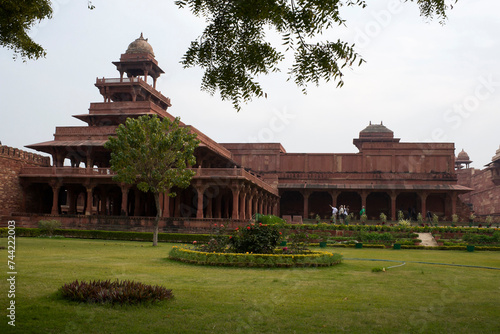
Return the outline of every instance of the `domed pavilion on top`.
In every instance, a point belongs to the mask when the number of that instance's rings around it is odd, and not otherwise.
[[[458,155],[455,160],[455,167],[458,169],[462,169],[464,166],[465,164],[465,168],[469,168],[470,163],[472,163],[472,161],[470,159],[468,154],[462,148],[462,150]]]
[[[370,124],[353,141],[359,153],[288,153],[280,143],[218,143],[191,125],[182,124],[198,135],[201,142],[195,153],[197,161],[192,168],[196,173],[187,189],[176,191],[177,197],[162,196],[161,204],[164,217],[160,226],[164,231],[186,228],[207,227],[209,223],[229,220],[236,224],[244,223],[256,213],[275,214],[295,223],[319,214],[323,218],[330,218],[330,206],[346,205],[356,214],[364,205],[368,217],[377,219],[382,211],[395,221],[397,210],[426,213],[430,211],[441,216],[450,216],[457,211],[458,195],[472,190],[456,183],[454,143],[405,143],[394,137],[394,133],[382,124]],[[95,84],[103,98],[103,102],[91,102],[88,113],[74,115],[87,125],[56,127],[53,140],[27,146],[52,156],[52,167],[24,167],[18,175],[23,186],[25,221],[44,214],[63,215],[70,226],[113,229],[122,228],[114,225],[128,221],[131,226],[141,217],[155,216],[156,212],[152,195],[140,192],[136,187],[115,182],[110,167],[110,152],[104,149],[104,143],[127,118],[145,115],[156,115],[161,118],[175,118],[170,113],[171,101],[156,89],[157,78],[164,72],[159,66],[150,43],[141,34],[114,63],[119,74],[119,78],[97,78]],[[147,231],[146,222],[142,226]]]

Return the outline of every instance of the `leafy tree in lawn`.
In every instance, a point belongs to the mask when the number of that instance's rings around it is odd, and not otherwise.
[[[159,200],[159,194],[167,192],[174,187],[185,188],[189,186],[191,180],[195,173],[187,167],[196,163],[194,151],[199,142],[196,138],[196,134],[190,133],[189,127],[179,127],[179,118],[176,118],[173,122],[166,118],[161,120],[156,116],[149,116],[145,115],[135,119],[131,118],[127,119],[126,123],[119,126],[116,131],[116,137],[110,137],[104,148],[111,150],[111,169],[118,174],[113,178],[117,181],[136,185],[140,191],[153,193],[157,212],[154,227],[153,246],[157,246],[158,236],[158,225],[162,212]],[[175,196],[175,192],[170,192],[168,196]]]

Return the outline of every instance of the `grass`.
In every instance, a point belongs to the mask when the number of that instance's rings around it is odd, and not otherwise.
[[[372,268],[391,266],[397,263],[350,260],[336,266],[324,268],[264,269],[204,267],[179,263],[166,259],[173,244],[162,244],[154,249],[149,243],[89,240],[32,238],[18,238],[16,248],[16,329],[7,326],[6,309],[8,305],[6,278],[0,281],[0,308],[4,310],[0,322],[0,332],[33,333],[200,333],[331,333],[336,332],[363,333],[492,333],[498,331],[498,314],[500,310],[499,270],[492,270],[411,263],[382,272],[372,272]],[[63,300],[57,292],[62,285],[77,279],[82,280],[105,279],[129,279],[148,284],[159,284],[173,290],[174,299],[154,305],[144,306],[105,306],[80,304]],[[377,249],[327,249],[340,252],[347,258],[386,259],[408,261],[419,261],[500,267],[500,256],[497,252],[433,251]],[[7,263],[7,249],[1,249],[0,255]],[[0,242],[0,246],[5,246],[7,242],[4,237]]]

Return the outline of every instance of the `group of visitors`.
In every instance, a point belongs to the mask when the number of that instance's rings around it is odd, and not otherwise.
[[[338,209],[334,206],[330,205],[330,206],[332,210],[332,223],[335,224],[336,224],[337,220],[337,215],[340,222],[341,223],[348,222],[347,218],[349,214],[349,206],[341,205],[340,206]]]

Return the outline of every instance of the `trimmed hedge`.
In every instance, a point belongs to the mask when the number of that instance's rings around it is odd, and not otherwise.
[[[320,252],[313,251],[303,254],[263,254],[241,253],[230,253],[202,252],[190,249],[174,246],[168,255],[170,259],[187,263],[200,265],[223,266],[250,267],[272,268],[277,267],[322,267],[335,265],[341,263],[342,259],[342,255],[319,251]]]
[[[451,233],[469,233],[492,234],[500,229],[495,228],[463,227],[439,226],[411,226],[407,227],[403,226],[377,225],[365,225],[353,224],[345,225],[320,223],[321,224],[284,224],[283,227],[292,230],[326,230],[335,231],[339,230],[354,231],[360,231],[399,232],[410,232],[419,233],[424,232],[439,233],[439,234],[448,232]]]
[[[111,240],[145,241],[152,241],[153,237],[153,232],[136,232],[114,231],[88,230],[64,229],[57,229],[53,232],[55,236],[63,236],[69,238],[94,239]],[[210,239],[210,235],[204,234],[193,234],[171,233],[159,233],[158,238],[158,242],[168,242],[191,243],[194,241],[203,242],[208,242]],[[23,237],[38,237],[42,236],[40,229],[34,228],[24,228],[16,227],[16,236]],[[8,228],[0,228],[0,237],[6,237],[8,232]]]
[[[416,245],[412,246],[408,245],[401,245],[401,249],[413,249],[434,250],[467,250],[467,246],[439,246],[435,247],[425,246]],[[500,247],[496,246],[475,246],[474,249],[478,251],[500,251]]]

